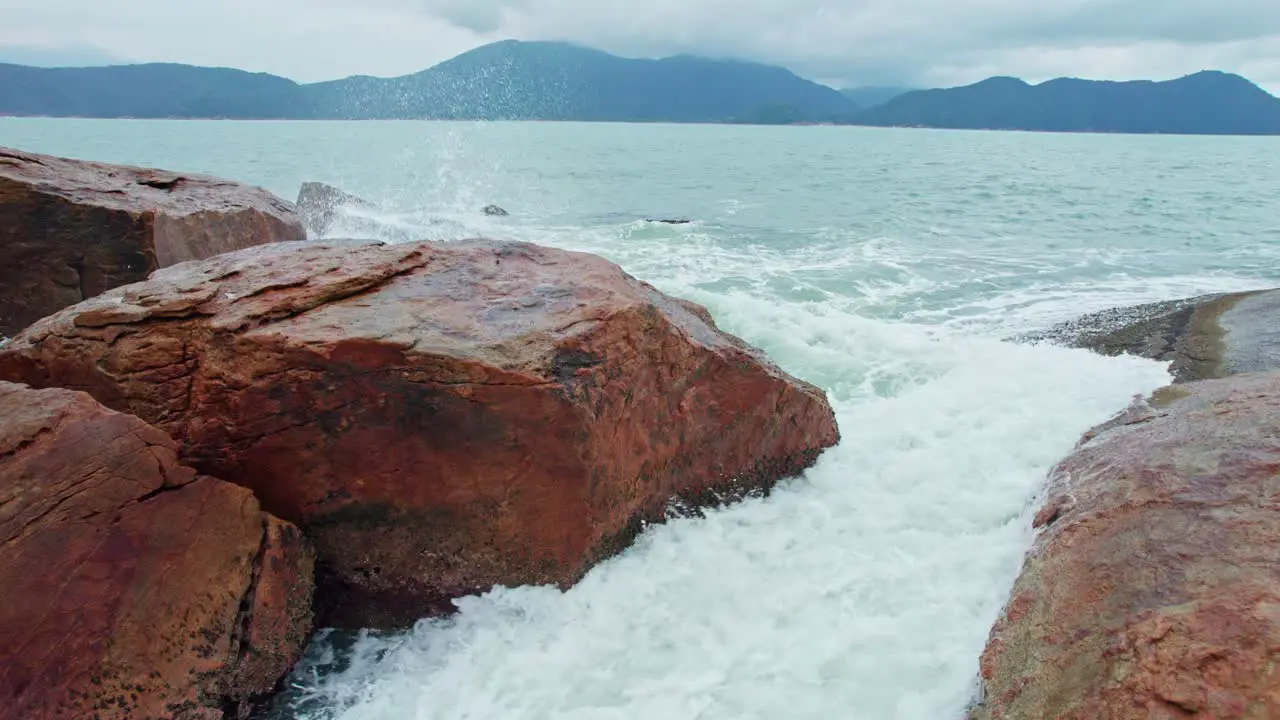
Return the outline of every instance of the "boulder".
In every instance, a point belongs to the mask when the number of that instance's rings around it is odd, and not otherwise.
[[[61,718],[210,720],[243,717],[254,699],[269,692],[299,657],[310,630],[313,554],[296,527],[262,512],[249,491],[178,465],[176,444],[166,434],[136,418],[107,410],[84,393],[0,383],[0,587],[4,588],[0,624],[0,716],[30,720]]]
[[[1214,295],[1106,310],[1063,323],[1048,330],[1022,336],[1023,340],[1051,340],[1067,346],[1085,348],[1107,355],[1131,354],[1170,363],[1176,382],[1185,382],[1280,369],[1280,289]]]
[[[152,270],[185,261],[203,259],[223,252],[271,242],[305,239],[305,231],[289,205],[263,190],[207,176],[81,161],[0,148],[0,335],[10,335],[46,315],[117,286],[145,279]]]
[[[313,236],[319,237],[328,232],[335,218],[343,207],[369,207],[368,202],[333,186],[318,182],[306,182],[301,186],[296,205],[304,225]]]
[[[506,210],[499,206],[491,204],[483,208],[483,213],[488,216],[507,216],[510,214]]]
[[[662,520],[670,500],[698,506],[799,473],[839,439],[834,417],[822,391],[785,374],[756,349],[717,329],[705,309],[664,295],[599,257],[519,243],[476,240],[447,243],[336,245],[311,243],[264,246],[160,271],[147,281],[97,297],[42,321],[0,349],[0,375],[39,385],[83,388],[111,407],[136,414],[174,434],[195,468],[251,487],[269,511],[299,524],[316,544],[325,622],[339,626],[393,626],[451,608],[450,599],[499,585],[571,584],[596,562],[625,547],[646,522]]]
[[[1280,445],[1280,373],[1264,373],[1170,386],[1093,432],[1051,474],[1046,503],[1034,522],[1039,531],[1005,610],[993,630],[980,664],[985,698],[970,710],[975,719],[1263,718],[1280,717]]]

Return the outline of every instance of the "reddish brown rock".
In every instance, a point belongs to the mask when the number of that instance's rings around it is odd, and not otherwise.
[[[42,317],[115,287],[142,280],[157,268],[264,243],[306,239],[306,232],[291,206],[263,190],[207,176],[80,161],[0,148],[0,336],[13,334]]]
[[[1052,473],[1047,502],[1035,524],[1041,529],[982,659],[985,703],[972,709],[972,718],[1053,718],[1059,720],[1199,718],[1207,720],[1280,718],[1280,374],[1269,373],[1167,387],[1091,435]]]
[[[84,393],[0,383],[0,589],[0,717],[27,720],[62,718],[212,720],[240,716],[254,697],[269,692],[296,660],[310,631],[313,554],[297,529],[263,512],[247,489],[196,473],[176,462],[176,444],[162,432],[133,417],[106,410]]]
[[[269,511],[300,524],[318,546],[324,597],[337,603],[332,623],[389,625],[448,608],[448,599],[500,584],[572,584],[594,563],[626,545],[645,521],[660,521],[671,498],[706,503],[716,492],[763,488],[810,465],[838,436],[833,414],[822,392],[783,373],[757,351],[716,328],[703,308],[667,297],[601,258],[518,243],[470,242],[381,246],[296,244],[264,246],[158,272],[149,282],[114,291],[41,321],[0,351],[0,377],[85,389],[110,406],[137,414],[176,435],[195,467],[251,487]]]

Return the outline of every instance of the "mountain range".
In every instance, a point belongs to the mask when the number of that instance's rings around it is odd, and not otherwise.
[[[0,64],[0,115],[161,118],[294,119],[436,119],[697,122],[772,124],[817,123],[950,128],[1220,134],[1280,134],[1280,101],[1240,76],[1208,71],[1170,81],[1105,82],[1063,78],[1033,86],[1013,78],[993,78],[965,87],[934,90],[882,87],[836,90],[770,65],[683,55],[659,59],[630,59],[566,43],[505,41],[478,48],[416,74],[390,78],[359,76],[307,85],[269,74],[164,63],[71,68]]]
[[[908,92],[859,114],[855,120],[862,125],[973,129],[1135,133],[1266,135],[1280,134],[1280,100],[1238,75],[1210,70],[1168,81],[1095,81],[1061,78],[1033,86],[1017,78],[995,77],[966,87]]]

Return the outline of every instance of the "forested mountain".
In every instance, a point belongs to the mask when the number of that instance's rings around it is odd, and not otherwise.
[[[0,114],[99,117],[172,117],[388,119],[392,118],[584,120],[698,122],[755,121],[782,107],[788,120],[825,120],[852,113],[855,106],[836,90],[801,78],[784,69],[760,64],[680,56],[656,60],[628,59],[564,43],[505,41],[478,48],[417,74],[387,79],[361,76],[303,86],[276,76],[225,69],[162,64],[50,69],[0,64]]]
[[[1088,132],[1211,134],[1280,134],[1280,100],[1242,77],[1220,72],[1206,71],[1165,82],[1141,81],[1117,82],[1063,78],[1032,86],[1016,78],[996,77],[965,87],[911,92],[857,115],[857,123],[869,125],[975,129],[1003,129]]]

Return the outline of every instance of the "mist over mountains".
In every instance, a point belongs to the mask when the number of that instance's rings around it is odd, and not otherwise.
[[[566,43],[503,41],[472,50],[421,72],[394,78],[359,76],[305,85],[270,74],[162,63],[57,69],[0,63],[0,114],[21,116],[161,118],[533,120],[782,124],[817,123],[948,128],[1150,133],[1236,134],[1280,134],[1280,101],[1241,76],[1206,71],[1171,81],[1105,82],[1062,78],[1033,86],[1013,78],[994,78],[965,87],[937,90],[874,87],[837,90],[800,77],[782,67],[685,55],[654,60],[625,58]]]

